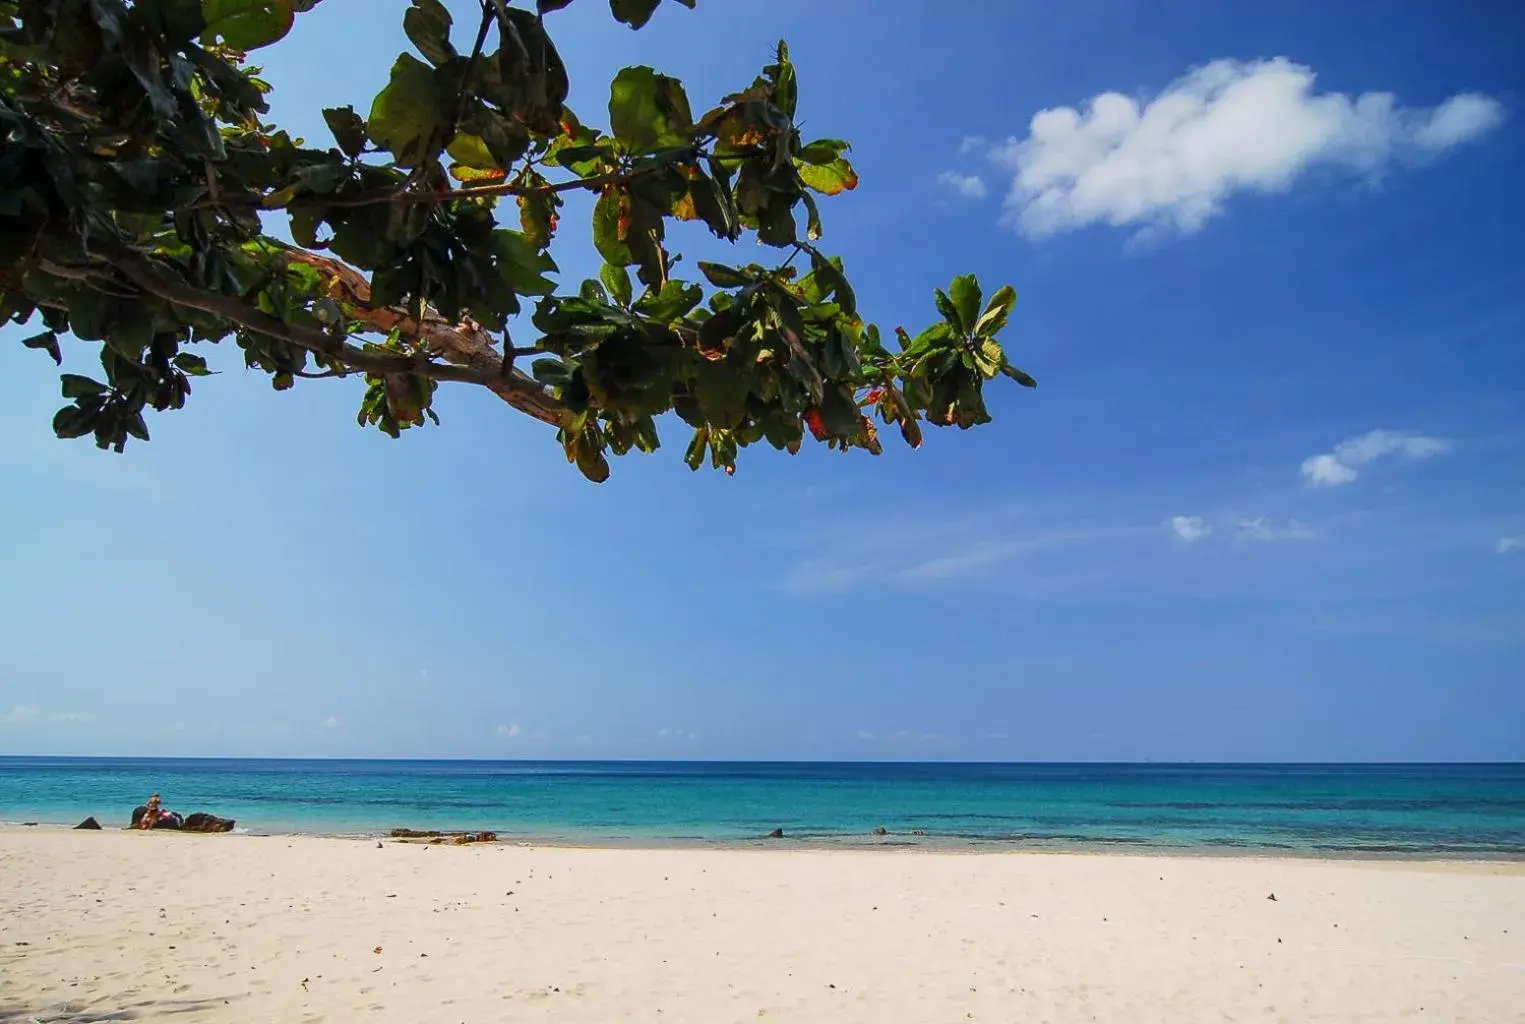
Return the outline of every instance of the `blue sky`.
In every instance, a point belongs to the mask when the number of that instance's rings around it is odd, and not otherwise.
[[[993,425],[881,457],[747,452],[734,479],[684,469],[678,430],[657,456],[624,458],[601,488],[568,468],[549,430],[462,386],[442,389],[442,425],[393,440],[354,427],[357,382],[311,382],[279,394],[224,352],[185,410],[152,420],[153,441],[118,457],[50,436],[57,374],[41,354],[0,343],[0,753],[910,759],[1519,759],[1525,757],[1525,201],[1525,73],[1517,59],[1525,11],[1512,4],[967,3],[948,7],[867,2],[669,5],[639,34],[615,25],[597,0],[581,0],[554,18],[582,118],[602,122],[608,78],[622,65],[645,62],[683,79],[697,108],[748,82],[781,36],[799,63],[806,134],[852,139],[862,187],[825,207],[828,246],[845,257],[867,317],[916,329],[932,320],[931,288],[966,270],[1020,290],[1007,349],[1043,386],[992,394]],[[349,102],[364,110],[402,45],[400,2],[327,0],[264,58],[278,119],[321,141],[320,106]],[[574,284],[597,265],[572,209],[557,256]]]

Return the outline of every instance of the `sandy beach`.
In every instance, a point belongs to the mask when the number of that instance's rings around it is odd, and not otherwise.
[[[183,1021],[837,1021],[1149,1022],[1154,1021],[1525,1022],[1525,865],[916,851],[636,850],[530,848],[507,844],[460,848],[309,837],[202,836],[15,829],[0,833],[0,1022],[176,1019]]]

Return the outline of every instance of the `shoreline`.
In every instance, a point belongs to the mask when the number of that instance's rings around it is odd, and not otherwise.
[[[1456,851],[1352,850],[1211,844],[1177,846],[1126,841],[1079,842],[1068,844],[1024,840],[1019,838],[975,840],[932,836],[887,835],[825,839],[816,836],[748,839],[567,837],[509,833],[501,830],[440,830],[448,835],[463,831],[495,831],[496,841],[465,844],[432,843],[389,836],[389,830],[345,831],[257,831],[240,828],[225,834],[207,834],[165,829],[160,833],[214,839],[313,839],[408,845],[589,851],[664,852],[857,853],[997,857],[1006,855],[1093,856],[1101,857],[1313,862],[1317,863],[1478,865],[1517,866],[1525,874],[1525,851],[1476,854]],[[40,832],[95,831],[55,822],[26,823],[0,820],[0,836]],[[136,833],[128,827],[102,826],[101,832]]]

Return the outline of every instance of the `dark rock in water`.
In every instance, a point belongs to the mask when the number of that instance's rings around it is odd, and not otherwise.
[[[873,831],[874,836],[884,836],[888,834],[886,828],[882,826],[878,826]]]
[[[81,823],[74,827],[77,830],[101,830],[102,826],[93,816],[85,818]]]
[[[161,812],[161,819],[154,825],[154,829],[162,829],[177,830],[181,828],[183,821],[182,816],[174,812],[168,812],[167,816]],[[147,812],[146,806],[140,805],[132,811],[130,827],[134,829],[138,827],[143,817]]]
[[[390,837],[400,839],[426,839],[435,844],[439,844],[448,841],[456,845],[464,845],[474,843],[497,842],[496,833],[488,831],[476,832],[443,832],[436,830],[417,830],[405,828],[394,828],[389,833]]]
[[[496,834],[492,832],[481,832],[477,833],[462,833],[454,836],[453,841],[456,845],[462,845],[474,843],[491,842],[495,842],[497,838]]]
[[[769,834],[769,838],[779,839],[785,837],[785,834],[782,828],[774,828]]]
[[[204,812],[196,812],[184,817],[174,812],[170,812],[154,825],[154,829],[178,830],[210,833],[229,832],[233,830],[236,823],[234,819],[223,818]],[[134,808],[131,818],[131,828],[137,828],[146,812],[145,805]]]

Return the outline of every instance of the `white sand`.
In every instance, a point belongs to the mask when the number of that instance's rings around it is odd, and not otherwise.
[[[331,839],[12,830],[0,833],[0,1022],[170,1018],[177,1021],[667,1021],[957,1022],[1434,1021],[1525,1022],[1525,866],[890,851],[656,851],[439,847]]]

